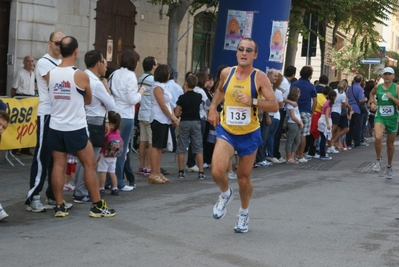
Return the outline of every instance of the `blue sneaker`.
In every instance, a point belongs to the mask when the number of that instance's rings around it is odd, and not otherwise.
[[[218,200],[214,206],[213,211],[213,218],[218,219],[220,219],[224,217],[226,213],[227,207],[227,206],[232,200],[234,196],[233,193],[233,191],[230,187],[230,196],[226,198],[225,198],[220,194]]]
[[[237,214],[238,218],[238,219],[234,228],[234,231],[237,233],[244,233],[248,232],[249,226],[248,228],[249,218],[248,212],[247,214],[239,214],[241,213]]]

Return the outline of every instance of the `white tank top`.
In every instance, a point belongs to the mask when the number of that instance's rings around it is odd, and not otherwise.
[[[85,91],[77,87],[74,81],[74,76],[77,68],[73,67],[57,67],[50,71],[49,88],[49,93],[51,101],[51,111],[50,128],[56,130],[65,132],[69,131],[73,131],[87,127],[86,116],[84,105],[84,97]]]

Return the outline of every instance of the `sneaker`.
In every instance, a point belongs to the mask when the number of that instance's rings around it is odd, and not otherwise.
[[[101,189],[99,190],[100,196],[104,196],[105,194],[105,189]]]
[[[226,213],[227,207],[227,206],[232,200],[234,196],[233,193],[234,193],[232,189],[230,187],[230,196],[226,198],[222,197],[221,193],[218,200],[214,206],[213,211],[213,218],[218,219],[220,219],[224,217]]]
[[[113,209],[109,209],[107,206],[106,202],[102,199],[101,198],[100,203],[94,204],[92,204],[89,214],[89,216],[95,218],[108,217],[112,217],[116,215],[116,211]],[[100,207],[97,205],[101,205]]]
[[[307,159],[303,157],[304,158],[300,158],[299,157],[298,162],[303,163],[305,163],[309,161]]]
[[[272,163],[281,164],[282,162],[278,159],[274,157],[270,159],[272,160],[271,161]]]
[[[160,172],[164,175],[166,175],[170,174],[168,171],[162,168],[161,167]]]
[[[46,210],[45,206],[41,203],[39,194],[35,196],[33,196],[32,201],[29,205],[28,204],[26,208],[28,211],[37,212],[45,212]]]
[[[230,172],[227,173],[228,179],[232,179],[233,180],[237,179],[236,173],[232,172],[234,173],[228,173]]]
[[[278,160],[282,163],[287,162],[285,161],[287,160],[282,157],[278,158]]]
[[[320,154],[316,153],[315,154],[313,157],[313,158],[318,159],[320,158]]]
[[[1,209],[0,212],[0,221],[8,217],[9,215],[3,210],[5,209]]]
[[[129,181],[129,186],[133,187],[134,190],[136,187],[136,183],[132,181]]]
[[[248,228],[249,216],[248,214],[238,214],[238,219],[234,228],[234,231],[237,233],[244,233],[248,232]]]
[[[145,169],[147,169],[143,167],[139,167],[139,169],[138,173],[142,175],[146,174],[145,173]]]
[[[119,190],[117,189],[113,189],[112,188],[111,195],[118,196],[119,194]]]
[[[329,147],[327,150],[328,153],[336,154],[340,152],[337,150],[332,146],[333,147]]]
[[[151,174],[151,169],[147,168],[144,168],[144,172],[143,175],[147,177],[148,176]]]
[[[199,173],[198,175],[198,179],[202,180],[205,179],[205,174],[203,173]]]
[[[69,215],[68,209],[66,208],[65,201],[60,205],[59,206],[55,206],[54,211],[55,211],[55,215],[53,216],[58,217],[64,217]]]
[[[72,191],[76,188],[74,186],[68,183],[69,184],[65,184],[63,187],[63,191]]]
[[[186,166],[186,170],[189,172],[199,172],[199,168],[195,165],[191,167]]]
[[[77,203],[91,203],[92,201],[91,197],[87,195],[85,196],[78,196],[74,195],[74,202]]]
[[[381,168],[381,160],[378,160],[373,164],[372,169],[374,172],[380,172]]]
[[[180,179],[182,179],[186,177],[186,175],[184,171],[183,172],[179,172],[178,177]]]
[[[304,158],[309,161],[310,160],[314,157],[313,156],[306,154],[305,153]]]
[[[327,156],[320,156],[320,160],[332,160],[332,158],[326,155]]]
[[[127,192],[132,191],[134,188],[131,186],[125,185],[123,188],[119,189],[120,191]]]
[[[204,163],[203,166],[203,168],[210,168],[211,166],[211,164]]]
[[[392,179],[393,175],[393,170],[392,165],[391,167],[387,167],[386,170],[386,178],[388,179]]]
[[[367,146],[365,143],[360,143],[359,145],[354,147],[355,148],[363,148]]]
[[[273,163],[269,162],[266,160],[256,163],[259,165],[257,166],[264,167],[269,167],[273,165]]]

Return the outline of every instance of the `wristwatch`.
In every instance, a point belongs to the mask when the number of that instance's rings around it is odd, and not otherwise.
[[[253,98],[252,101],[252,106],[255,107],[258,105],[258,99],[257,98]]]

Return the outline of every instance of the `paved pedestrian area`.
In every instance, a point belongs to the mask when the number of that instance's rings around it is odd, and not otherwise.
[[[21,156],[21,160],[26,166],[16,164],[14,168],[4,162],[0,166],[0,200],[10,217],[0,223],[0,256],[1,266],[209,266],[293,266],[316,267],[326,266],[353,267],[399,266],[399,182],[398,151],[394,161],[394,178],[388,181],[383,175],[373,173],[371,167],[375,158],[373,144],[361,150],[354,149],[333,155],[333,161],[322,161],[314,159],[304,164],[295,165],[277,164],[268,168],[253,169],[253,180],[254,190],[249,212],[250,217],[249,232],[245,234],[236,234],[233,230],[239,205],[239,193],[236,181],[230,180],[236,196],[228,207],[226,216],[219,220],[212,219],[212,208],[217,199],[219,192],[212,179],[209,168],[204,171],[208,179],[196,180],[197,174],[189,173],[185,179],[179,179],[175,154],[163,153],[162,167],[170,171],[170,183],[163,185],[149,185],[145,177],[136,175],[137,187],[133,192],[121,192],[119,196],[111,196],[108,190],[105,198],[109,206],[117,210],[116,218],[94,219],[88,216],[89,204],[75,204],[67,218],[55,218],[52,210],[42,213],[32,213],[25,210],[24,202],[29,185],[30,156]],[[138,155],[132,154],[131,162],[134,170],[138,170]],[[65,200],[72,202],[72,192],[66,192]],[[383,158],[387,154],[383,147]]]

